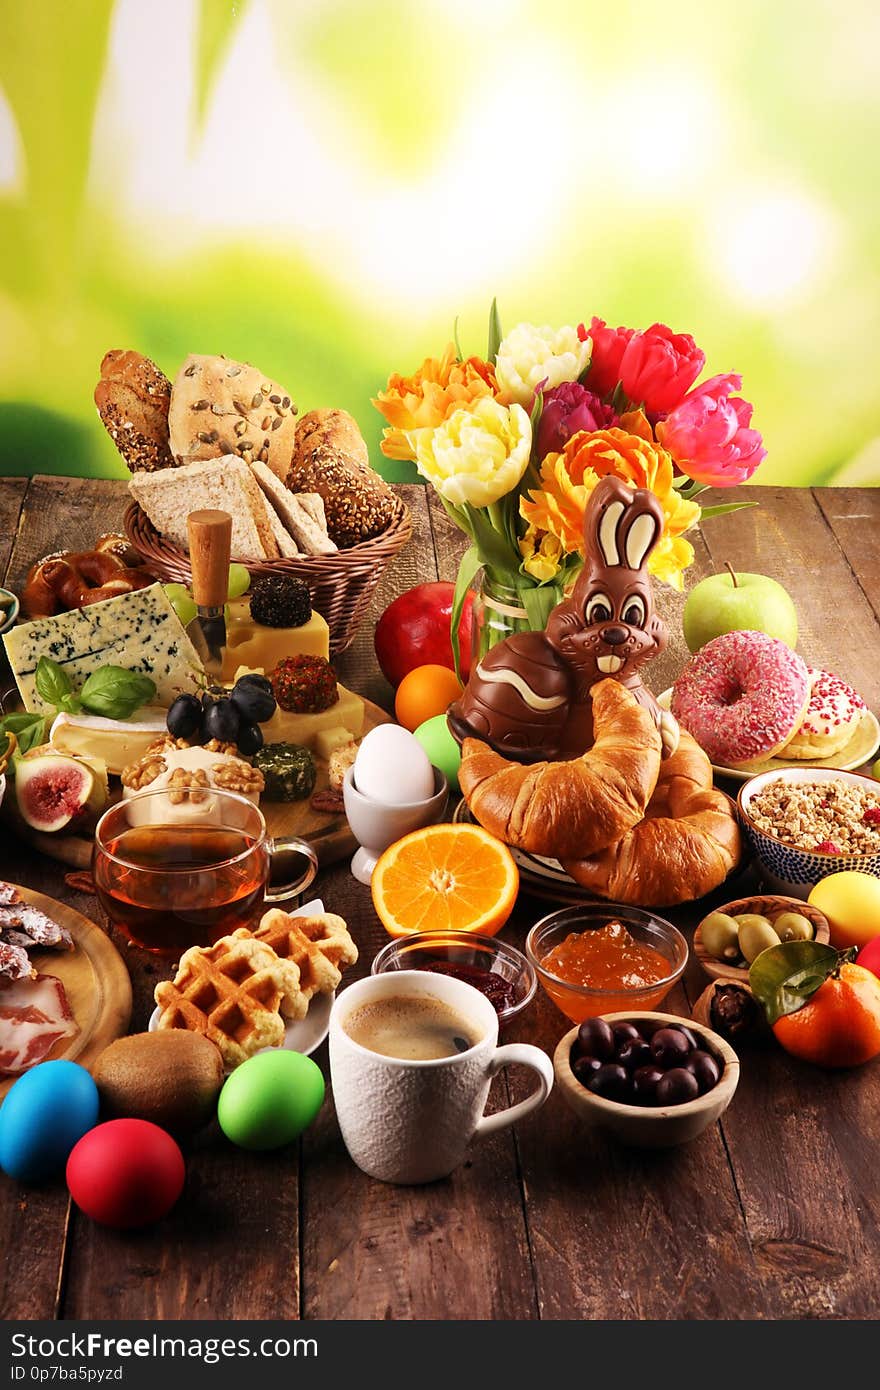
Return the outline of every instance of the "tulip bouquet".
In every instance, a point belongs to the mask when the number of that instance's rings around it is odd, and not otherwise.
[[[750,478],[765,455],[761,435],[750,427],[752,406],[737,395],[742,379],[734,373],[713,376],[696,385],[706,359],[691,337],[657,323],[644,330],[608,327],[602,319],[558,329],[521,323],[504,336],[493,301],[486,358],[465,355],[451,342],[440,358],[428,358],[410,378],[394,373],[373,403],[387,421],[381,448],[388,458],[412,460],[423,477],[435,488],[449,516],[472,540],[458,571],[452,633],[468,587],[481,566],[489,586],[516,594],[529,626],[540,630],[581,567],[583,513],[597,480],[611,472],[634,487],[649,487],[661,501],[665,520],[663,534],[648,563],[652,574],[679,590],[695,552],[684,534],[702,519],[748,504],[732,503],[702,508],[696,498],[708,487],[731,487]]]

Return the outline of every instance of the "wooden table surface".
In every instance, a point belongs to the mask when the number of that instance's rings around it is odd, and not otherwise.
[[[26,1189],[0,1175],[0,1315],[12,1318],[218,1318],[503,1319],[875,1317],[880,1309],[880,1061],[849,1073],[828,1073],[797,1063],[773,1046],[744,1054],[740,1089],[722,1121],[687,1148],[663,1152],[628,1151],[578,1125],[558,1094],[520,1125],[473,1147],[469,1161],[449,1179],[423,1188],[394,1188],[368,1179],[347,1159],[330,1097],[300,1144],[266,1156],[235,1149],[211,1126],[189,1151],[186,1192],[174,1212],[157,1227],[132,1236],[101,1229],[72,1209],[62,1182]],[[801,653],[855,684],[875,711],[880,710],[880,490],[791,490],[754,487],[736,493],[760,506],[710,521],[695,539],[697,560],[688,582],[730,564],[782,580],[798,605]],[[60,546],[86,549],[100,532],[119,528],[126,491],[117,480],[0,479],[0,572],[18,589],[32,560]],[[355,646],[337,662],[342,680],[385,705],[391,693],[375,666],[371,640],[374,619],[394,596],[421,580],[452,577],[463,542],[429,492],[413,485],[401,489],[413,512],[415,538],[384,578]],[[347,918],[362,954],[352,976],[363,975],[386,938],[364,889],[342,864],[321,873],[317,887],[329,908]],[[9,839],[0,840],[0,874],[69,902],[95,919],[98,903],[64,887],[63,868]],[[550,1054],[569,1023],[541,993],[507,1038],[538,1044]],[[131,971],[135,997],[133,1029],[145,1027],[160,966],[118,941]],[[648,673],[655,690],[667,686],[686,660],[677,619],[682,600],[666,591],[661,603],[673,627],[670,648]],[[706,982],[694,960],[667,1007],[684,1015]],[[503,936],[518,946],[542,905],[523,897]],[[495,1083],[499,1103],[532,1087],[518,1071]],[[686,930],[694,925],[694,912],[670,912]],[[327,1074],[326,1044],[315,1057]]]

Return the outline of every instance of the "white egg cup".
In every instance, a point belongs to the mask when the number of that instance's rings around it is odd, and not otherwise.
[[[360,847],[352,858],[350,871],[358,881],[368,885],[379,857],[389,846],[410,832],[436,822],[442,818],[448,800],[448,783],[444,774],[437,768],[433,768],[435,790],[431,797],[417,802],[390,805],[365,796],[355,786],[353,778],[354,768],[350,766],[345,774],[343,785],[344,806],[349,825]]]

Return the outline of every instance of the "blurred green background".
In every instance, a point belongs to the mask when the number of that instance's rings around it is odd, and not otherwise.
[[[503,321],[576,322],[596,313],[611,322],[642,326],[657,318],[695,335],[713,372],[739,369],[770,454],[758,477],[766,483],[880,483],[880,187],[874,161],[880,135],[880,9],[874,0],[755,0],[581,1],[551,5],[520,0],[0,0],[0,472],[126,473],[91,405],[100,359],[109,347],[138,347],[172,375],[187,351],[222,352],[252,361],[285,384],[302,408],[341,404],[356,414],[378,463],[381,420],[368,401],[392,369],[409,371],[448,340],[456,314],[464,350],[484,350],[487,304],[497,294]]]

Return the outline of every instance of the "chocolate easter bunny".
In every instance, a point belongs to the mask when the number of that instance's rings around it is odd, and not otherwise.
[[[663,513],[658,499],[649,489],[630,489],[621,479],[609,475],[599,481],[589,499],[584,516],[585,565],[569,597],[551,611],[545,631],[517,634],[497,644],[478,662],[460,699],[450,707],[448,720],[456,738],[477,737],[505,756],[521,762],[579,756],[593,744],[590,687],[609,676],[621,682],[654,717],[661,735],[664,757],[674,751],[678,741],[678,725],[672,715],[660,709],[639,675],[642,665],[666,647],[666,627],[655,610],[647,560],[663,531]]]

